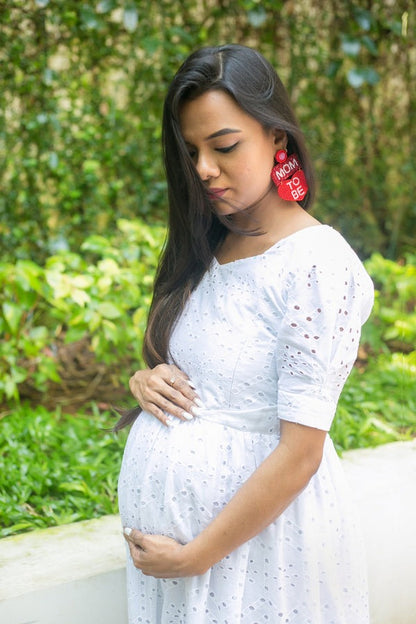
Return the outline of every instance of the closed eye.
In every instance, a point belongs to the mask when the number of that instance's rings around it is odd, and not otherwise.
[[[225,147],[221,148],[216,148],[216,151],[218,151],[222,153],[228,153],[234,150],[237,146],[239,142],[236,142],[236,143],[230,146]]]

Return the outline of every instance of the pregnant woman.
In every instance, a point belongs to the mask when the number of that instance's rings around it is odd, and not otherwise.
[[[312,168],[303,138],[282,83],[269,63],[257,52],[244,46],[228,45],[196,51],[185,62],[172,81],[164,105],[163,138],[169,202],[169,230],[156,277],[143,351],[148,368],[135,373],[129,385],[140,407],[122,417],[117,428],[133,423],[127,442],[119,480],[120,511],[128,547],[128,600],[130,624],[368,624],[366,576],[362,547],[341,466],[328,433],[340,392],[356,358],[361,328],[371,311],[374,287],[357,256],[340,234],[307,213],[315,195]]]

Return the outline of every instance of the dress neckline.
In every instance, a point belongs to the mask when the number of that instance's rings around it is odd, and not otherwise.
[[[213,260],[214,264],[218,267],[226,267],[237,263],[241,263],[257,258],[261,258],[265,256],[289,240],[298,235],[307,231],[312,230],[326,228],[332,229],[332,227],[326,224],[318,224],[304,227],[280,239],[261,253],[241,258],[224,263],[220,263],[214,254]]]

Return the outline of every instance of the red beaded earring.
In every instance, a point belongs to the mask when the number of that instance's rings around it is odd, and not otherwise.
[[[308,187],[305,175],[300,164],[299,157],[295,154],[288,156],[286,149],[279,149],[275,155],[275,164],[271,173],[271,177],[277,188],[278,194],[282,199],[290,201],[302,201],[308,192]]]

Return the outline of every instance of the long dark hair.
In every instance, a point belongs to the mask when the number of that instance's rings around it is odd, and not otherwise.
[[[168,233],[155,278],[154,290],[143,347],[144,360],[150,368],[171,360],[169,353],[169,340],[175,324],[190,294],[195,288],[212,261],[215,250],[224,238],[228,229],[233,229],[232,217],[220,217],[215,214],[211,201],[193,163],[181,133],[179,118],[183,103],[196,98],[210,90],[220,90],[230,95],[244,111],[259,122],[265,130],[276,129],[285,131],[288,138],[287,148],[288,154],[297,152],[310,190],[301,204],[306,209],[313,203],[315,184],[312,164],[306,149],[303,136],[291,107],[287,93],[280,79],[273,68],[259,52],[245,46],[230,44],[221,46],[203,48],[193,53],[181,66],[170,85],[164,105],[163,118],[163,149],[168,188],[169,212]],[[139,407],[124,414],[114,429],[118,430],[134,421],[140,411]]]

